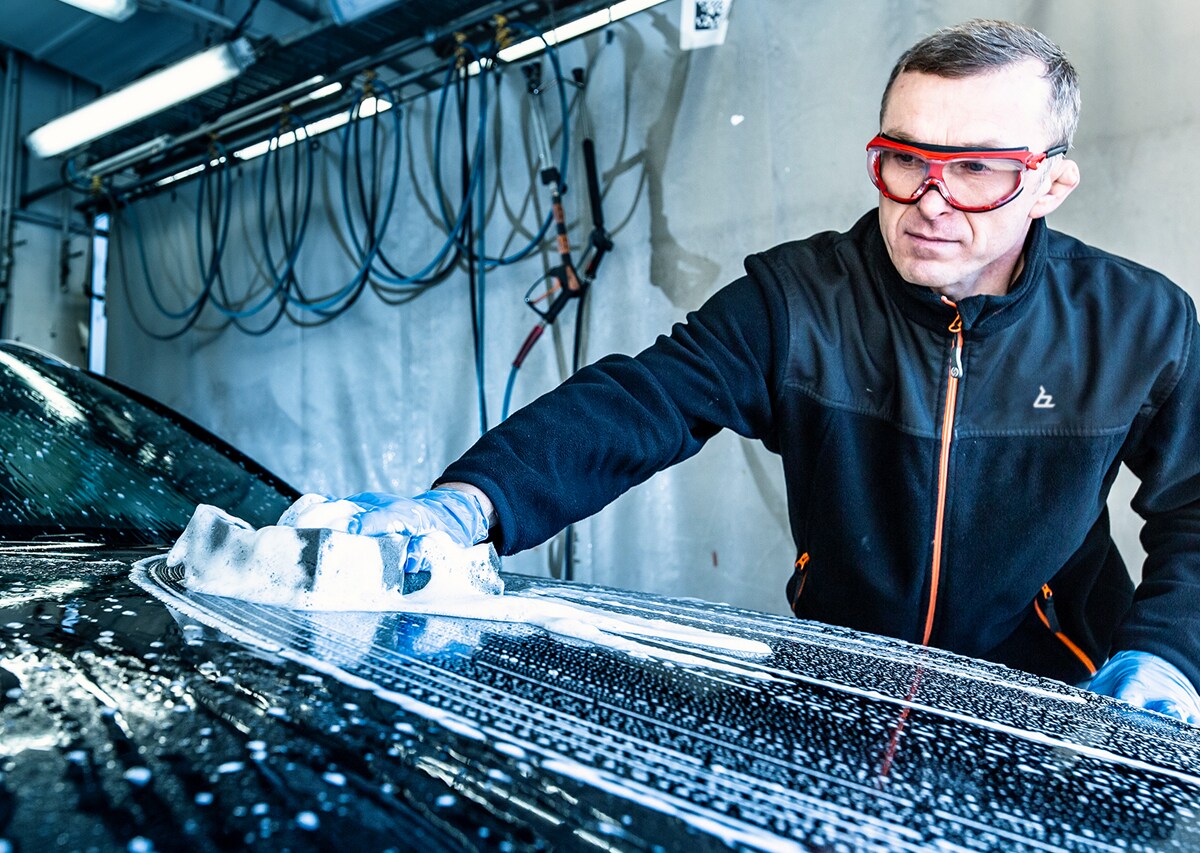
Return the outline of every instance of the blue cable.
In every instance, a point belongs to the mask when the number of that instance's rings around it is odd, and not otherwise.
[[[340,173],[342,185],[342,209],[347,222],[347,230],[356,252],[360,255],[364,254],[363,242],[359,238],[351,212],[349,197],[349,179],[347,174],[350,157],[350,143],[353,135],[355,155],[360,152],[361,105],[366,96],[365,90],[351,113],[351,118],[342,134],[343,150]],[[398,106],[393,106],[393,130],[395,137],[392,180],[384,213],[381,221],[374,223],[374,215],[378,211],[373,211],[367,226],[368,236],[372,246],[381,243],[393,210],[401,162],[401,130]],[[378,105],[380,96],[376,94],[376,108],[372,130],[372,163],[377,152],[376,133],[379,113]],[[359,198],[363,206],[367,204],[366,193],[361,181],[361,167],[357,167]],[[391,95],[391,89],[380,82],[381,88]],[[361,163],[361,157],[356,157],[356,164]]]
[[[561,65],[557,49],[545,40],[544,35],[526,24],[516,22],[509,25],[516,30],[522,30],[531,36],[541,40],[553,66],[560,103],[562,141],[559,165],[559,173],[565,183],[569,162],[570,140],[569,123],[569,105],[565,89]],[[511,255],[505,257],[484,259],[495,267],[515,263],[527,257],[540,247],[552,223],[552,212],[549,212],[544,220],[540,229],[526,246]]]
[[[150,295],[155,308],[164,316],[170,319],[183,319],[199,314],[208,298],[211,287],[211,281],[207,287],[203,287],[193,303],[181,311],[175,312],[168,309],[163,305],[151,281],[148,261],[146,257],[143,235],[136,207],[130,205],[128,209],[132,215],[134,235],[141,263],[144,282]]]
[[[306,205],[300,220],[301,227],[294,240],[289,238],[282,204],[278,205],[279,211],[281,235],[286,253],[285,264],[282,274],[277,272],[277,266],[267,228],[267,214],[266,191],[269,173],[277,155],[279,136],[289,119],[285,118],[279,121],[273,130],[272,138],[262,163],[258,191],[258,228],[268,274],[274,284],[269,293],[252,308],[242,312],[242,316],[248,316],[264,308],[272,299],[284,297],[294,278],[293,272],[308,219],[311,200],[312,172],[310,151],[306,159],[308,183],[308,188],[305,195]]]
[[[266,184],[271,160],[278,146],[269,147],[260,182],[259,200],[260,214],[259,228],[268,270],[277,287],[253,309],[261,310],[269,299],[279,295],[287,303],[306,311],[326,315],[343,310],[356,299],[365,283],[377,247],[371,247],[366,258],[350,280],[333,294],[317,299],[305,297],[296,276],[295,269],[310,217],[313,186],[313,152],[305,135],[305,164],[307,168],[303,213],[294,234],[290,234],[281,199],[279,205],[280,227],[287,261],[282,274],[278,273],[266,228]],[[302,128],[297,127],[294,145],[302,144],[299,133]],[[293,197],[297,194],[296,184],[293,184]],[[276,133],[284,126],[281,121]]]
[[[442,132],[450,75],[448,74],[443,86],[438,108],[435,129],[434,147],[436,160],[434,172],[435,188],[444,224],[457,242],[456,231],[450,228],[450,217],[441,175]],[[569,164],[569,106],[563,81],[561,65],[556,49],[543,40],[554,68],[559,94],[562,123],[562,142],[559,166],[560,175],[565,178]],[[482,261],[492,269],[518,262],[536,251],[542,244],[552,224],[552,212],[548,212],[537,232],[525,246],[510,255],[497,258],[484,257]],[[486,77],[488,73],[497,73],[493,67],[486,68],[480,63],[480,74],[486,87]],[[522,29],[536,36],[541,35],[528,26],[513,24],[514,28]],[[470,255],[470,248],[457,241],[458,248]],[[481,113],[480,135],[486,133],[483,124],[486,116]],[[450,71],[457,67],[452,63]],[[478,57],[473,48],[472,55]]]
[[[197,256],[203,287],[210,288],[215,282],[226,299],[224,277],[221,267],[227,242],[228,232],[232,217],[232,189],[225,149],[216,142],[214,146],[218,166],[205,168],[200,181],[196,225]],[[210,194],[209,189],[210,173],[214,168],[219,169],[220,193],[219,198],[224,200],[223,205],[219,200],[215,207],[217,216],[210,214],[209,228],[213,231],[219,231],[219,238],[214,234],[214,249],[210,263],[206,263],[203,256],[203,232],[201,228],[206,199]],[[219,312],[226,313],[225,306],[215,293],[210,293],[210,302]],[[220,218],[222,208],[224,212],[223,222]],[[214,222],[221,222],[218,228]]]
[[[478,222],[477,233],[479,268],[478,273],[478,315],[477,319],[479,331],[476,357],[477,361],[477,378],[481,423],[481,435],[488,431],[488,422],[485,388],[485,361],[486,265],[485,235],[487,222],[486,193],[486,185],[483,177],[485,166],[485,156],[482,152],[478,158],[480,179],[476,187],[477,199],[476,215]],[[480,85],[480,136],[484,134],[484,126],[487,113],[487,80],[485,76]],[[487,70],[481,70],[481,74],[487,75]]]
[[[516,379],[520,366],[514,363],[510,370],[503,399],[501,415],[501,421],[506,421],[509,415],[512,396]]]
[[[371,269],[371,274],[380,281],[393,285],[406,285],[421,284],[423,279],[439,266],[456,243],[455,235],[462,229],[469,207],[464,204],[460,209],[456,221],[450,226],[451,232],[430,262],[418,272],[410,276],[393,276],[375,269]],[[343,214],[350,226],[348,230],[356,250],[361,254],[364,250],[356,232],[353,228],[350,209],[347,171],[349,156],[349,126],[343,135],[344,149],[341,172],[342,178],[342,200]],[[397,138],[397,147],[394,159],[393,184],[389,197],[387,217],[390,217],[398,184],[400,165],[399,141],[401,130],[398,115],[394,121]],[[467,193],[472,192],[479,175],[473,170]],[[483,137],[478,137],[476,148],[476,159],[483,150]],[[383,235],[383,226],[380,226],[379,243]]]
[[[190,313],[184,312],[171,319],[187,319],[178,329],[168,333],[158,333],[148,328],[137,314],[132,298],[129,298],[129,288],[124,288],[131,315],[139,329],[148,336],[161,341],[173,340],[187,332],[198,320],[208,295],[208,290],[202,290],[201,294],[189,309]],[[171,313],[164,310],[151,282],[142,234],[137,214],[132,206],[127,206],[133,214],[133,229],[140,256],[143,280],[157,309],[167,315]],[[111,198],[111,207],[113,214],[112,226],[114,231],[120,226],[121,220],[118,214],[120,206],[116,198]],[[129,269],[124,261],[124,253],[118,240],[118,253],[123,269]]]

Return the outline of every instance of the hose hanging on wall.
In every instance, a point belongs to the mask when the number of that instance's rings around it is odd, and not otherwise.
[[[361,264],[354,276],[331,292],[320,296],[308,296],[298,275],[297,264],[311,216],[314,181],[314,149],[307,141],[303,122],[293,122],[291,114],[284,114],[264,158],[259,177],[259,235],[266,267],[282,302],[302,310],[325,314],[335,311],[351,298],[365,272]],[[286,184],[284,148],[295,153],[290,174],[290,187]],[[272,221],[277,225],[277,241],[283,253],[277,259],[269,226]],[[294,144],[281,146],[279,139],[288,133],[293,134]],[[274,210],[268,209],[268,194],[274,198]],[[284,193],[289,188],[291,205],[285,203]]]
[[[469,161],[467,155],[467,120],[469,113],[470,77],[466,69],[466,50],[460,46],[458,58],[458,84],[456,88],[459,116],[462,184],[464,188],[462,210],[466,215],[465,231],[459,243],[467,262],[470,315],[477,402],[479,414],[481,435],[487,432],[488,420],[485,387],[485,360],[484,356],[485,328],[484,300],[486,288],[482,249],[487,216],[480,216],[484,211],[485,199],[481,189],[477,197],[473,191],[483,184],[484,153],[481,145],[473,162]],[[479,100],[480,108],[478,134],[481,141],[486,135],[485,109],[486,81],[481,81]],[[481,177],[478,185],[469,179],[475,172]],[[481,249],[476,254],[474,244],[477,232]]]
[[[181,310],[168,309],[152,279],[141,227],[133,206],[121,222],[131,227],[149,300],[160,315],[181,325],[166,335],[173,338],[193,327],[209,305],[225,320],[216,330],[232,325],[248,334],[267,334],[283,317],[300,326],[318,325],[340,316],[354,304],[368,285],[386,304],[399,304],[446,278],[458,264],[466,267],[472,294],[471,313],[482,426],[487,427],[486,401],[483,397],[487,271],[525,259],[541,246],[554,217],[548,212],[529,241],[509,254],[487,255],[486,225],[491,212],[485,175],[488,130],[492,122],[490,91],[506,66],[494,60],[508,30],[498,20],[496,40],[479,51],[462,37],[456,56],[449,62],[436,113],[433,181],[446,238],[417,272],[407,273],[383,250],[399,191],[402,156],[401,113],[395,91],[372,74],[368,74],[342,134],[340,181],[341,206],[354,272],[341,285],[319,294],[300,277],[300,256],[311,221],[315,180],[315,144],[306,137],[302,115],[285,110],[273,132],[258,173],[256,233],[263,260],[258,275],[266,283],[240,294],[232,293],[227,250],[232,213],[232,184],[228,165],[236,161],[215,143],[208,165],[199,174],[195,235],[199,283],[196,299]],[[455,195],[444,184],[446,114],[451,96],[456,99],[459,128],[461,186]],[[562,122],[559,170],[568,168],[570,105],[563,85],[558,96]],[[556,50],[547,45],[557,81],[562,77]],[[270,313],[266,324],[249,325],[249,317]],[[148,335],[162,339],[164,335],[139,324]]]
[[[179,311],[166,308],[159,296],[149,269],[143,233],[136,205],[123,206],[115,197],[109,196],[114,230],[122,220],[122,211],[127,209],[137,249],[141,277],[152,303],[160,314],[170,320],[183,320],[182,325],[170,332],[158,332],[149,328],[136,312],[131,299],[128,304],[135,323],[147,336],[163,341],[177,338],[192,328],[202,314],[204,307],[212,301],[214,283],[221,281],[221,264],[226,247],[231,218],[231,190],[227,151],[214,139],[209,150],[210,167],[203,170],[197,185],[198,192],[195,234],[196,240],[196,258],[200,274],[201,285],[199,294],[191,304]],[[118,243],[118,257],[124,270],[129,271],[122,245]],[[204,235],[207,230],[209,251],[204,250]]]
[[[455,234],[452,224],[452,216],[444,183],[442,159],[446,106],[455,68],[453,63],[442,88],[435,122],[434,147],[435,162],[433,172],[436,193],[443,222],[449,234]],[[561,123],[561,143],[558,167],[561,174],[566,174],[569,163],[570,142],[569,127],[570,111],[557,50],[543,40],[555,71],[555,79],[559,84]],[[524,246],[507,256],[482,258],[489,268],[514,264],[526,258],[541,246],[552,224],[552,213],[548,211],[535,234]],[[486,85],[486,76],[491,75],[499,76],[505,66],[497,65],[493,58],[480,59],[472,53],[480,68],[481,85]],[[459,240],[458,249],[474,259],[474,251],[469,242]],[[521,27],[539,39],[542,35],[527,27]],[[484,117],[481,116],[480,134],[482,134]]]
[[[277,134],[267,154],[260,176],[259,211],[259,228],[268,270],[276,285],[281,313],[296,325],[308,327],[324,324],[336,318],[353,306],[363,292],[377,248],[374,244],[367,246],[349,280],[331,292],[320,295],[308,295],[297,274],[297,264],[311,215],[313,189],[315,181],[313,176],[316,144],[307,137],[303,124],[297,124],[293,132],[295,143],[286,147],[303,150],[304,175],[302,180],[298,163],[292,169],[291,198],[294,219],[289,221],[283,195],[285,187],[279,141],[281,134]],[[280,243],[284,253],[280,260],[283,264],[282,270],[278,270],[267,225],[272,218],[266,206],[266,189],[272,178]],[[298,217],[294,212],[298,206],[301,210]]]
[[[524,361],[547,327],[553,323],[570,300],[577,300],[571,373],[579,371],[581,357],[581,323],[587,291],[594,279],[603,258],[614,245],[605,228],[594,141],[588,136],[582,143],[589,203],[593,224],[586,251],[581,262],[585,265],[582,271],[578,270],[572,258],[561,201],[562,177],[549,165],[548,142],[540,99],[542,89],[540,77],[533,62],[526,68],[528,90],[534,101],[533,112],[535,128],[541,140],[542,181],[551,188],[552,212],[556,225],[559,263],[526,292],[525,302],[540,318],[527,336],[513,361],[506,386],[502,410],[502,419],[508,418],[516,376]],[[536,297],[532,294],[547,280],[552,282],[550,287]],[[583,86],[582,69],[576,69],[576,84]]]
[[[219,164],[216,168],[205,169],[200,179],[195,232],[197,259],[203,289],[211,291],[213,283],[221,278],[221,265],[227,241],[232,214],[230,170],[226,166],[228,159],[224,149],[217,140],[213,140],[209,150],[210,162]],[[207,231],[210,250],[205,252],[205,235]]]
[[[405,300],[390,301],[397,296],[405,296],[439,283],[451,272],[460,257],[455,236],[462,226],[466,210],[461,211],[451,234],[447,236],[430,261],[414,274],[402,273],[385,252],[382,243],[398,189],[400,175],[402,134],[400,108],[390,87],[380,81],[369,78],[358,99],[342,136],[341,185],[341,204],[348,234],[357,257],[365,256],[368,246],[374,247],[377,264],[371,268],[370,280],[373,289],[389,305]],[[367,176],[363,167],[362,146],[362,124],[370,122],[370,162],[380,162],[381,117],[385,112],[390,115],[391,135],[394,140],[391,176],[386,190],[381,189],[381,177],[376,171]],[[362,235],[351,210],[356,206],[364,223]],[[367,102],[373,103],[373,110],[367,118],[361,114]],[[355,172],[353,184],[348,174],[352,160]]]
[[[524,67],[528,91],[532,99],[531,113],[539,147],[540,177],[551,193],[551,211],[556,228],[556,245],[559,262],[526,293],[525,302],[541,318],[527,336],[511,366],[503,398],[502,420],[507,419],[516,378],[524,361],[548,325],[552,324],[571,299],[576,301],[571,373],[579,371],[582,351],[582,328],[586,294],[596,275],[602,259],[613,246],[612,240],[605,228],[594,141],[588,135],[582,144],[589,201],[593,224],[582,272],[578,270],[572,256],[561,197],[565,189],[562,175],[551,165],[549,141],[543,109],[540,65],[535,62]],[[560,578],[567,580],[574,579],[574,525],[568,525],[563,532]],[[530,295],[546,280],[554,282],[546,292],[534,298]],[[574,82],[582,89],[584,85],[584,69],[575,69]],[[562,80],[560,74],[556,80],[562,93]],[[538,304],[548,299],[545,309]]]

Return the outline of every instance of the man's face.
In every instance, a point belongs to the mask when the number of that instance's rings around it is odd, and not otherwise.
[[[1079,181],[1075,163],[1056,157],[1027,176],[1024,190],[1004,207],[980,213],[966,213],[951,207],[935,186],[928,189],[916,203],[905,205],[880,196],[880,225],[892,262],[906,281],[933,289],[952,299],[983,293],[1004,294],[1020,268],[1024,242],[1032,220],[1051,212]],[[963,78],[947,78],[916,72],[902,73],[894,82],[883,115],[881,133],[912,144],[984,148],[1028,148],[1037,154],[1060,140],[1049,138],[1048,118],[1050,90],[1039,61],[1028,60],[993,71]]]

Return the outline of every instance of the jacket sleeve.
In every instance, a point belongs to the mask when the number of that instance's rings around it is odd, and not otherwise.
[[[515,553],[545,541],[567,525],[595,513],[627,490],[658,472],[693,455],[719,430],[726,427],[748,437],[765,438],[771,428],[773,369],[786,338],[786,309],[779,288],[746,276],[721,290],[637,357],[611,355],[586,368],[489,431],[437,480],[466,482],[483,490],[495,504],[499,528],[492,538],[501,554]]]
[[[1200,690],[1200,341],[1193,302],[1185,297],[1187,321],[1178,380],[1151,419],[1135,450],[1125,461],[1142,482],[1133,500],[1133,507],[1145,520],[1141,538],[1147,557],[1133,604],[1114,637],[1114,651],[1131,649],[1154,653],[1177,665]]]

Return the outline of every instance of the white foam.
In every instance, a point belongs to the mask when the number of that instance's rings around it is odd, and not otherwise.
[[[771,648],[763,642],[651,618],[614,613],[542,594],[504,595],[493,552],[487,544],[463,549],[443,533],[432,533],[413,543],[431,566],[426,587],[407,594],[385,582],[384,547],[390,545],[393,568],[410,544],[406,537],[361,536],[330,529],[295,528],[284,524],[257,529],[215,507],[201,505],[167,557],[167,567],[183,567],[185,587],[191,591],[300,610],[400,612],[532,625],[573,640],[606,647],[634,656],[650,658],[771,681],[775,676],[759,667],[744,667],[740,661],[697,655],[697,646],[754,657],[770,656]],[[306,494],[284,513],[280,522],[310,523],[319,520],[344,526],[354,504]]]
[[[387,581],[400,577],[400,563],[410,544],[407,536],[368,536],[347,533],[337,529],[296,527],[284,523],[256,528],[214,506],[200,505],[167,556],[167,566],[184,568],[184,582],[190,590],[260,603],[308,610],[396,610],[404,595]],[[488,545],[462,548],[441,532],[425,535],[415,544],[433,567],[428,587],[438,594],[454,596],[501,589]],[[337,504],[358,508],[346,501],[330,502],[318,495],[305,495],[284,513],[280,522],[327,522],[345,525],[348,509]]]

